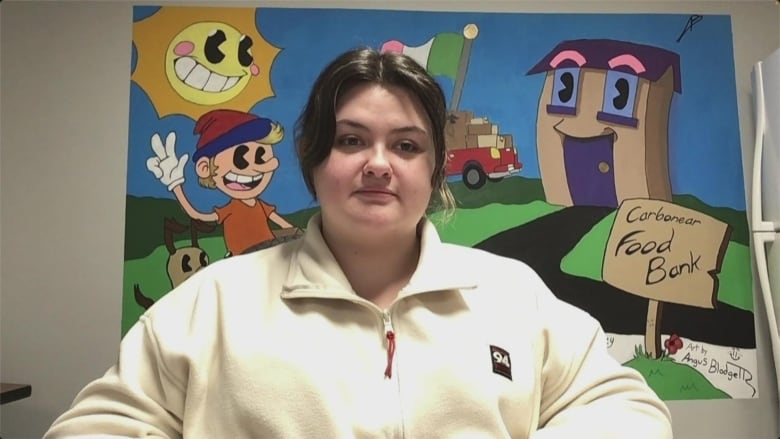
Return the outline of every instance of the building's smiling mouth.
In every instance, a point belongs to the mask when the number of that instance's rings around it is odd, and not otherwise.
[[[553,125],[553,129],[559,134],[562,135],[564,139],[570,139],[576,141],[582,141],[586,142],[590,140],[596,140],[604,138],[611,138],[614,144],[617,142],[617,133],[611,128],[607,127],[603,129],[601,133],[590,134],[582,133],[577,133],[583,135],[577,136],[572,134],[565,131],[560,127],[560,123]]]
[[[250,176],[240,175],[230,172],[223,177],[223,182],[228,189],[239,191],[245,191],[253,189],[259,185],[263,179],[264,173],[259,174],[255,176]]]
[[[190,57],[182,57],[174,60],[174,68],[177,78],[189,87],[206,92],[223,92],[231,89],[239,82],[242,76],[225,76],[212,71],[207,68]]]

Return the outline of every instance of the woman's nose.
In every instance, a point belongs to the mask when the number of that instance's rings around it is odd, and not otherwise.
[[[367,150],[368,155],[363,170],[364,175],[367,175],[377,177],[389,178],[392,174],[392,168],[388,160],[384,146],[378,145]]]

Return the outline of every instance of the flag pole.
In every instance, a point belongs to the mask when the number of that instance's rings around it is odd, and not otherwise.
[[[450,106],[450,111],[452,112],[457,111],[461,97],[470,58],[471,47],[474,39],[478,36],[478,28],[476,24],[467,24],[463,30],[463,36],[465,37],[463,49],[460,59],[454,85],[453,94]]]

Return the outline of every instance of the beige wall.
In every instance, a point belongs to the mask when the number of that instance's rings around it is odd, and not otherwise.
[[[6,439],[40,437],[53,419],[69,405],[79,388],[104,372],[116,357],[120,326],[129,88],[132,2],[49,2],[4,0],[0,6],[0,290],[1,380],[32,383],[33,397],[0,407],[0,435]],[[751,145],[749,79],[750,65],[780,45],[780,9],[773,0],[660,2],[621,1],[487,1],[395,0],[395,9],[468,10],[479,5],[480,10],[543,12],[651,12],[732,14],[733,20],[742,144]],[[670,403],[674,416],[675,438],[777,438],[778,433],[772,411],[778,408],[769,356],[764,355],[759,362],[761,400]],[[373,1],[297,1],[263,2],[263,6],[289,5],[362,8],[376,6]],[[759,350],[768,353],[766,321],[759,320]],[[759,304],[756,315],[763,318],[763,309]]]

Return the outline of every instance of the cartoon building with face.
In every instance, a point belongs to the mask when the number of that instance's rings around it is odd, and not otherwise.
[[[647,198],[670,201],[672,196],[668,162],[668,134],[670,105],[674,92],[681,93],[679,55],[660,48],[615,40],[587,39],[561,42],[532,68],[527,74],[547,73],[539,101],[537,121],[537,143],[538,159],[545,196],[549,203],[563,206],[582,205],[616,207],[627,198]]]

